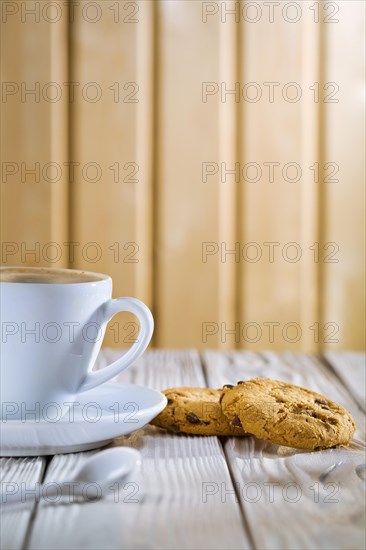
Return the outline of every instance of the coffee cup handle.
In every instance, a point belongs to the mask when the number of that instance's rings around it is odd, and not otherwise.
[[[112,299],[104,304],[103,321],[103,325],[108,323],[114,315],[120,312],[129,312],[135,315],[138,319],[140,323],[140,329],[138,338],[123,356],[111,364],[98,371],[92,371],[88,372],[78,391],[81,392],[89,390],[104,383],[126,369],[140,357],[147,347],[151,339],[154,328],[154,322],[153,317],[149,309],[144,303],[137,299],[129,297],[121,297],[123,298]]]

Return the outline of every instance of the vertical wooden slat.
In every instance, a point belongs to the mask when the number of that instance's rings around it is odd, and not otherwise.
[[[50,137],[51,155],[51,159],[58,159],[63,163],[62,178],[60,184],[55,188],[51,194],[51,203],[50,207],[52,240],[69,239],[69,194],[68,175],[65,165],[68,160],[69,114],[69,102],[64,90],[61,105],[52,105],[50,115],[50,125],[51,133]],[[68,6],[63,2],[62,20],[62,24],[53,24],[51,32],[51,60],[50,64],[51,82],[56,82],[60,84],[61,88],[64,88],[65,78],[68,79],[69,64],[68,51],[69,44],[68,23]],[[69,262],[67,256],[64,251],[64,240],[59,242],[63,254],[62,261],[62,265],[66,267]]]
[[[229,93],[222,96],[219,106],[219,157],[217,161],[220,167],[225,166],[224,170],[221,169],[219,181],[219,211],[218,215],[219,231],[219,247],[224,251],[235,250],[237,238],[237,194],[239,185],[234,174],[225,174],[225,170],[234,171],[238,161],[239,104],[236,97]],[[238,80],[239,50],[239,25],[234,15],[228,15],[227,20],[219,25],[220,54],[220,86],[226,91],[232,90],[235,94]],[[219,270],[218,299],[219,299],[217,324],[221,326],[233,331],[237,318],[236,294],[237,290],[237,265],[235,261],[235,254],[225,254],[220,257]],[[220,328],[220,336],[217,345],[223,348],[231,348],[237,345],[235,341],[230,340]]]
[[[308,351],[317,351],[322,347],[321,338],[314,338],[314,332],[308,328],[317,323],[322,322],[321,293],[322,272],[321,274],[322,263],[316,262],[313,253],[308,249],[316,243],[320,246],[323,215],[321,209],[323,205],[323,188],[322,151],[323,147],[322,134],[323,111],[322,103],[314,101],[313,93],[309,93],[309,87],[318,82],[320,86],[324,78],[322,72],[324,59],[323,42],[323,25],[321,19],[317,24],[307,15],[302,22],[302,57],[301,61],[302,69],[302,81],[303,89],[307,92],[302,101],[302,118],[301,122],[302,142],[302,164],[304,176],[301,186],[301,247],[308,252],[303,259],[303,263],[300,275],[300,313],[301,323],[304,328],[300,349]],[[318,163],[319,181],[315,181],[314,174],[310,167]]]
[[[72,161],[79,164],[75,171],[75,180],[72,186],[72,240],[78,243],[74,267],[109,273],[114,280],[114,296],[132,295],[140,298],[151,306],[152,249],[151,238],[152,148],[153,32],[153,18],[154,6],[149,2],[119,2],[113,3],[98,3],[100,14],[99,19],[93,24],[76,8],[72,34],[73,66],[73,80],[79,84],[73,109],[72,150]],[[105,344],[121,346],[130,345],[137,332],[130,323],[135,321],[132,316],[122,314],[108,327]],[[95,83],[99,87],[100,100],[90,101],[87,96],[90,83]],[[83,171],[94,162],[102,177],[92,182],[95,172],[91,167],[89,175]],[[94,90],[92,85],[89,97],[93,97]],[[94,17],[94,12],[90,11],[89,18]]]
[[[64,164],[67,159],[67,94],[63,84],[67,79],[67,11],[62,2],[58,2],[60,18],[54,9],[43,13],[41,3],[27,3],[19,4],[12,2],[2,5],[1,38],[1,74],[3,85],[1,103],[2,126],[1,143],[2,171],[2,200],[1,233],[4,248],[1,260],[4,265],[35,265],[66,266],[68,261],[63,242],[67,240],[67,172]],[[14,170],[14,175],[6,172],[10,169]],[[35,174],[26,173],[35,169]]]
[[[155,160],[155,115],[154,110],[155,106],[156,66],[156,2],[140,2],[138,3],[141,18],[137,27],[137,79],[142,92],[137,111],[136,130],[136,156],[139,169],[139,184],[136,189],[136,207],[138,211],[136,218],[136,229],[137,241],[140,245],[141,257],[142,261],[136,265],[136,290],[139,297],[152,306],[154,305],[153,290],[153,241],[154,234],[153,225],[153,195]]]
[[[339,166],[339,170],[325,186],[324,207],[324,242],[333,243],[324,253],[327,257],[324,267],[324,319],[331,323],[326,332],[324,346],[325,350],[344,349],[362,350],[365,346],[365,222],[365,202],[361,198],[364,193],[365,169],[364,155],[365,147],[365,99],[364,86],[365,64],[364,46],[365,38],[365,3],[356,1],[342,1],[337,3],[340,11],[331,17],[339,22],[327,23],[326,46],[325,82],[333,83],[323,92],[325,115],[325,161]],[[326,173],[329,179],[333,167],[329,167]],[[330,17],[330,7],[326,13]]]
[[[301,349],[303,345],[302,334],[307,328],[302,326],[301,275],[306,255],[311,253],[307,249],[302,251],[302,258],[297,262],[290,261],[297,255],[296,247],[302,246],[301,205],[306,166],[302,166],[302,100],[292,102],[302,84],[302,55],[301,22],[291,23],[284,19],[279,9],[271,23],[267,10],[257,22],[242,22],[243,38],[240,78],[241,88],[243,142],[241,148],[241,173],[242,196],[240,200],[241,220],[240,236],[241,254],[239,269],[241,285],[239,297],[240,305],[240,346],[252,349]],[[288,181],[296,177],[296,168],[289,167],[289,163],[297,163],[302,169],[302,178],[298,181]],[[279,163],[273,168],[274,174],[271,179],[269,163]],[[250,19],[256,19],[253,10],[247,14]],[[309,90],[302,90],[303,97]],[[296,243],[294,247],[288,243]]]
[[[177,346],[194,345],[198,347],[221,344],[219,333],[202,342],[202,322],[217,323],[219,314],[220,256],[208,258],[207,262],[202,262],[202,242],[220,242],[220,194],[217,183],[202,182],[202,162],[218,162],[220,142],[219,135],[219,95],[208,97],[206,102],[202,101],[202,83],[220,81],[220,63],[219,19],[210,17],[205,24],[202,20],[202,6],[200,2],[176,2],[164,1],[158,3],[159,33],[158,60],[159,66],[158,116],[157,203],[157,234],[155,259],[157,263],[157,277],[156,296],[158,303],[156,314],[157,346]]]

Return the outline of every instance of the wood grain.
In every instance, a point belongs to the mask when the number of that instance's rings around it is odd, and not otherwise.
[[[219,127],[219,156],[216,160],[218,166],[225,166],[225,170],[232,171],[237,166],[239,150],[239,122],[240,102],[233,101],[232,94],[228,94],[224,99],[222,97],[218,107]],[[238,234],[238,226],[239,210],[237,206],[238,191],[240,187],[235,176],[221,173],[216,183],[219,193],[219,209],[218,213],[219,233],[220,240],[218,246],[227,250],[234,250]],[[220,24],[219,32],[220,60],[219,68],[220,86],[224,85],[230,90],[234,90],[239,77],[240,33],[240,27],[233,16],[224,24]],[[230,254],[223,257],[220,253],[220,258],[217,257],[219,276],[217,293],[219,301],[218,305],[217,318],[218,323],[225,322],[229,328],[234,326],[238,315],[237,298],[237,265]],[[233,348],[233,343],[220,335],[218,342],[218,348]]]
[[[8,505],[3,500],[3,495],[6,500],[6,491],[10,492],[18,490],[30,489],[41,481],[45,467],[46,459],[38,458],[0,458],[0,478],[1,488],[0,517],[1,528],[0,533],[0,545],[2,549],[10,550],[24,548],[28,529],[35,506],[31,498],[25,496],[25,502],[18,505]]]
[[[307,329],[303,332],[300,348],[305,351],[317,352],[323,345],[322,338],[314,338],[312,331],[307,328],[317,322],[323,321],[322,296],[322,288],[320,284],[324,283],[321,263],[315,261],[308,247],[322,239],[324,197],[323,186],[316,181],[310,167],[319,165],[319,179],[324,178],[323,161],[324,136],[323,131],[324,108],[322,103],[316,103],[311,94],[306,93],[302,98],[302,110],[301,127],[302,135],[301,162],[304,172],[304,177],[301,184],[301,244],[303,249],[307,251],[306,255],[302,258],[300,279],[301,291],[301,297],[300,302],[302,327]],[[325,26],[321,20],[316,24],[310,18],[305,17],[302,22],[302,61],[302,83],[305,90],[314,82],[322,82],[324,66],[324,43]]]
[[[322,3],[302,2],[300,21],[291,23],[284,15],[295,16],[296,4],[273,5],[274,21],[269,20],[270,6],[240,1],[232,4],[157,0],[124,0],[90,3],[58,0],[50,4],[50,16],[58,5],[63,17],[54,23],[28,15],[22,23],[21,14],[27,4],[2,3],[4,10],[19,10],[1,21],[2,121],[2,263],[77,267],[111,273],[115,285],[114,296],[133,294],[153,308],[157,323],[155,345],[285,350],[316,352],[343,349],[363,350],[365,345],[364,284],[364,202],[362,198],[364,135],[364,3],[356,0]],[[106,345],[128,347],[132,317],[122,314],[107,328]],[[57,163],[62,172],[58,181],[49,181],[55,174],[55,167],[41,174],[47,163]],[[292,82],[302,89],[299,101],[291,102],[296,87],[286,88]],[[287,164],[297,163],[301,170],[300,181],[290,181],[297,169]],[[30,170],[39,162],[40,178],[21,172]],[[60,101],[47,101],[58,86],[62,94]],[[297,339],[296,329],[286,331],[287,323],[297,323],[302,332]],[[209,163],[215,174],[203,178],[204,163]],[[203,84],[210,84],[212,95],[202,98]],[[352,136],[352,147],[345,147],[345,137]],[[301,259],[290,261],[300,246]],[[39,85],[38,100],[30,91]],[[275,322],[275,337],[271,337],[270,324]],[[211,253],[203,258],[203,247],[209,247]],[[216,13],[204,16],[205,6]],[[250,23],[257,9],[260,19]],[[35,4],[41,12],[44,2]],[[98,88],[102,96],[93,99]],[[239,164],[239,174],[231,173]]]
[[[302,272],[308,251],[306,246],[299,261],[290,261],[304,248],[302,224],[308,222],[302,215],[302,186],[307,185],[306,170],[302,165],[303,147],[302,131],[303,111],[303,98],[292,102],[304,85],[302,69],[302,23],[290,24],[281,17],[276,17],[272,23],[268,17],[262,17],[256,24],[242,21],[243,38],[240,74],[242,108],[240,122],[243,134],[241,142],[240,159],[242,168],[239,237],[241,256],[238,264],[240,285],[238,298],[240,306],[240,347],[252,350],[264,349],[281,350],[288,349],[289,343],[283,336],[282,330],[289,323],[297,323],[304,329],[302,322],[303,309],[302,300],[307,300],[306,296],[301,294]],[[290,345],[292,350],[304,349],[303,337]],[[278,328],[272,339],[266,323],[276,322]],[[234,346],[233,335],[229,342]],[[301,179],[299,169],[294,163],[303,171]]]
[[[240,503],[249,524],[255,547],[270,549],[283,548],[287,549],[314,548],[362,548],[365,535],[364,514],[365,508],[363,483],[365,440],[364,416],[350,395],[333,375],[314,357],[302,354],[283,354],[240,352],[206,352],[203,357],[209,386],[216,387],[257,376],[276,378],[302,385],[326,395],[343,405],[351,411],[356,421],[357,429],[356,435],[362,441],[352,443],[349,449],[341,448],[309,453],[270,444],[253,438],[229,438],[225,445],[225,452],[240,495]],[[343,525],[352,525],[352,530],[345,530]],[[265,524],[265,529],[257,527]]]
[[[365,201],[356,199],[363,185],[365,178],[365,164],[360,155],[351,155],[352,144],[361,150],[365,150],[365,126],[360,113],[365,112],[365,95],[362,90],[365,71],[365,55],[354,55],[352,63],[346,62],[349,58],[346,51],[362,52],[365,39],[365,29],[363,23],[365,19],[365,3],[352,0],[349,2],[343,1],[339,3],[338,23],[327,26],[327,31],[325,47],[327,52],[324,81],[334,83],[326,90],[327,100],[325,104],[325,162],[335,163],[339,169],[330,182],[325,185],[324,210],[324,241],[333,243],[326,252],[328,258],[324,266],[324,317],[339,326],[339,331],[335,342],[324,346],[326,350],[365,350],[366,319],[365,310]],[[349,136],[351,140],[350,145],[345,147],[344,136]],[[329,95],[336,89],[340,90],[335,94]],[[343,47],[347,39],[347,48]],[[330,254],[337,250],[337,254]]]
[[[128,445],[140,450],[143,457],[142,473],[129,481],[137,485],[120,484],[117,503],[112,491],[101,501],[85,503],[40,503],[33,524],[29,528],[32,506],[21,512],[3,511],[3,548],[24,548],[24,538],[27,531],[27,548],[38,549],[160,548],[261,548],[266,549],[363,548],[364,534],[364,460],[365,438],[364,415],[348,390],[359,384],[361,357],[357,354],[327,354],[334,371],[314,356],[299,354],[242,351],[224,352],[209,351],[204,354],[204,371],[195,350],[157,350],[148,353],[117,380],[121,383],[136,383],[159,389],[180,385],[220,387],[224,383],[256,376],[270,376],[303,385],[326,395],[347,407],[354,415],[358,428],[356,438],[349,449],[338,449],[309,453],[269,444],[251,437],[224,439],[170,435],[159,429],[151,426],[123,438],[116,439],[112,445]],[[27,487],[42,477],[44,459],[1,459],[2,481],[25,481]],[[55,456],[48,467],[45,482],[66,481],[90,453]],[[106,350],[98,363],[100,367],[116,359],[123,350]],[[342,376],[336,377],[333,371],[347,373],[347,388],[343,386]]]
[[[221,255],[209,256],[205,262],[202,258],[202,248],[207,241],[215,248],[225,237],[221,236],[221,193],[216,181],[202,181],[202,166],[204,162],[219,163],[220,129],[219,116],[220,96],[208,97],[206,103],[202,99],[202,87],[205,82],[220,83],[220,24],[218,18],[209,18],[206,24],[202,22],[202,5],[198,2],[172,2],[164,0],[158,2],[158,58],[159,74],[157,111],[158,115],[157,137],[158,141],[157,168],[156,240],[155,244],[156,276],[156,345],[162,347],[204,347],[202,340],[202,323],[219,321]],[[220,334],[210,336],[211,345],[221,346]]]
[[[136,239],[140,247],[140,260],[136,266],[136,290],[137,296],[151,307],[154,306],[153,288],[154,284],[154,260],[153,255],[154,233],[154,198],[156,146],[155,134],[156,118],[155,106],[156,102],[156,44],[157,40],[156,31],[156,3],[139,1],[139,22],[137,26],[136,46],[137,50],[137,81],[141,90],[136,117],[136,159],[139,170],[139,180],[136,186],[136,207],[138,211],[136,217]]]
[[[68,219],[67,215],[68,195],[67,153],[68,111],[67,90],[63,83],[68,81],[67,70],[68,44],[67,39],[67,13],[58,21],[50,22],[43,18],[29,15],[22,21],[20,8],[15,15],[6,14],[7,5],[3,5],[1,27],[1,80],[3,84],[1,110],[1,158],[2,162],[1,193],[1,213],[2,265],[23,265],[68,266],[68,260],[64,243],[68,238]],[[14,10],[16,5],[9,5],[10,10]],[[49,17],[55,17],[50,10]]]
[[[229,494],[224,502],[208,495],[205,501],[203,490],[212,491],[222,486],[229,491],[234,491],[220,442],[214,437],[175,436],[153,427],[148,427],[127,437],[116,440],[114,445],[130,445],[140,450],[143,458],[142,478],[137,480],[138,490],[136,497],[141,503],[127,502],[128,490],[122,491],[120,502],[114,504],[112,496],[96,503],[56,505],[41,505],[36,518],[30,543],[30,549],[94,548],[249,548],[250,544],[242,525],[240,511],[233,495]],[[132,369],[120,376],[119,381],[143,384],[158,388],[175,385],[190,385],[205,386],[199,355],[193,351],[156,351],[147,353]],[[56,479],[61,482],[85,459],[86,453],[54,457],[47,472],[46,481]],[[109,361],[119,353],[107,352]]]
[[[365,391],[366,383],[366,357],[364,353],[358,352],[325,352],[325,357],[335,371],[337,375],[345,386],[350,391],[354,398],[365,411],[366,407]]]
[[[114,297],[130,295],[140,297],[151,306],[151,184],[152,104],[151,59],[152,7],[150,3],[140,3],[138,13],[131,15],[137,5],[124,1],[113,4],[102,2],[99,6],[102,15],[93,25],[87,20],[80,9],[75,9],[75,20],[71,27],[71,46],[73,57],[71,70],[72,80],[79,84],[72,107],[71,150],[71,161],[78,164],[71,190],[71,233],[73,242],[78,243],[72,267],[107,273],[112,276],[114,284]],[[121,314],[107,327],[105,345],[127,346],[136,321],[131,314]]]

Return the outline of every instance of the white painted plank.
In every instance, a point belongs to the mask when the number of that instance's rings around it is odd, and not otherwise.
[[[34,503],[30,500],[18,506],[9,505],[1,499],[0,504],[0,547],[5,550],[19,549],[23,547],[26,538],[28,527],[34,507]],[[24,483],[26,488],[30,488],[41,480],[45,465],[45,460],[40,458],[0,458],[0,476],[1,492],[6,494],[6,491],[17,490],[22,490],[21,484]]]
[[[365,447],[360,443],[352,443],[349,449],[334,449],[318,452],[303,452],[267,443],[251,438],[229,438],[224,447],[240,496],[240,503],[248,522],[255,547],[264,549],[351,548],[364,548],[365,532],[364,519],[364,477]],[[354,416],[358,427],[357,436],[363,439],[365,435],[364,418],[349,394],[332,374],[315,357],[290,353],[284,354],[241,352],[205,352],[204,361],[209,386],[216,387],[257,376],[277,378],[307,387],[324,394],[347,407]],[[335,465],[334,469],[325,475]]]
[[[340,549],[363,549],[365,538],[364,517],[365,513],[364,482],[357,474],[356,467],[362,476],[365,458],[364,450],[332,450],[310,453],[288,451],[283,447],[272,446],[253,438],[231,438],[226,444],[226,454],[239,489],[240,501],[250,527],[255,547],[263,549]],[[327,477],[323,478],[328,470],[341,462]]]
[[[205,503],[203,496],[204,483],[210,483],[209,491],[222,485],[233,492],[233,486],[219,439],[168,434],[158,428],[150,426],[129,436],[116,440],[114,444],[133,446],[141,451],[143,458],[141,478],[136,480],[138,491],[134,498],[140,499],[139,503],[125,502],[132,488],[120,489],[120,502],[114,503],[112,494],[105,500],[93,503],[58,505],[41,504],[36,519],[30,542],[30,548],[39,549],[156,548],[251,548],[250,543],[243,527],[240,508],[231,493],[225,503],[208,497]],[[161,389],[175,385],[189,385],[204,386],[204,379],[198,354],[193,351],[149,351],[136,365],[120,376],[120,382],[131,382]],[[81,453],[54,457],[47,472],[46,481],[55,480],[62,483],[89,453]],[[108,360],[115,358],[119,351],[105,352]]]
[[[175,385],[183,385],[201,387],[205,387],[206,383],[201,364],[197,353],[193,350],[154,350],[148,352],[130,368],[117,377],[118,382],[138,384],[159,390],[166,389]],[[105,349],[103,355],[106,365],[119,357],[121,352],[119,350]]]
[[[356,352],[327,352],[324,355],[344,384],[352,394],[356,401],[366,410],[366,399],[365,395],[366,381],[366,357],[364,353]]]

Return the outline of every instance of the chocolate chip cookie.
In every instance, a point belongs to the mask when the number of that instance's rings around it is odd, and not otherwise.
[[[167,407],[150,423],[176,433],[184,433],[188,434],[226,436],[237,435],[244,435],[244,431],[240,425],[230,424],[226,417],[223,413],[220,404],[220,398],[222,394],[222,390],[217,390],[205,388],[201,388],[182,387],[180,388],[173,388],[163,391],[168,400]]]
[[[263,378],[258,378],[239,383],[235,386],[226,386],[223,390],[221,401],[223,411],[232,425],[237,425],[239,421],[245,431],[272,443],[298,448],[312,450],[336,446],[341,444],[347,445],[352,438],[355,430],[355,424],[351,415],[347,410],[321,395],[298,386],[280,381]]]

